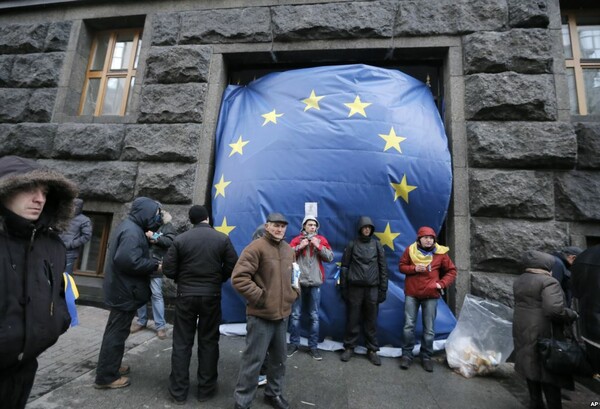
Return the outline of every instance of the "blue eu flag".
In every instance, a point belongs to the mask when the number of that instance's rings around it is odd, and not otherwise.
[[[319,233],[326,237],[334,250],[334,263],[326,263],[326,278],[321,295],[321,335],[341,340],[344,330],[345,310],[333,278],[345,246],[358,235],[356,224],[360,215],[370,216],[375,224],[375,235],[385,247],[390,280],[388,299],[380,306],[378,335],[382,345],[400,345],[404,302],[403,277],[398,270],[398,262],[403,250],[415,240],[417,228],[425,225],[439,231],[446,216],[452,185],[451,162],[444,128],[429,88],[423,83],[398,71],[362,65],[346,65],[302,69],[270,74],[243,86],[229,86],[224,93],[216,136],[215,173],[212,189],[213,222],[216,229],[229,235],[239,254],[250,241],[252,234],[270,212],[282,212],[288,219],[287,242],[299,232],[307,203],[316,204],[320,226]],[[225,322],[245,322],[245,304],[228,284],[224,289],[223,316]],[[456,322],[445,303],[440,303],[436,331],[440,336],[448,335]]]

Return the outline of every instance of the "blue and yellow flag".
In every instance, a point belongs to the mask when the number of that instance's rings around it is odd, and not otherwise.
[[[66,272],[63,273],[65,293],[65,298],[67,306],[71,319],[71,327],[78,325],[78,315],[75,301],[79,298],[79,294],[78,289],[72,276]]]
[[[399,71],[362,65],[345,65],[294,70],[267,75],[244,86],[229,86],[224,93],[216,136],[215,173],[212,188],[213,226],[230,237],[239,254],[249,242],[256,227],[265,221],[267,213],[282,212],[290,221],[286,237],[288,241],[300,231],[306,203],[316,203],[321,233],[327,238],[334,249],[335,261],[339,261],[347,243],[357,236],[356,224],[360,215],[370,216],[375,224],[375,234],[385,247],[390,276],[388,300],[380,308],[379,336],[382,344],[399,345],[404,298],[402,277],[398,270],[398,262],[404,248],[415,241],[417,228],[425,225],[439,231],[446,217],[452,186],[451,160],[443,124],[429,88],[423,83]],[[335,262],[326,265],[326,284],[322,287],[321,310],[321,335],[341,339],[345,320],[344,307],[335,287]],[[224,322],[245,322],[244,301],[227,285],[224,291],[223,312]],[[449,333],[456,320],[443,304],[438,316],[445,323],[435,323],[439,333]]]

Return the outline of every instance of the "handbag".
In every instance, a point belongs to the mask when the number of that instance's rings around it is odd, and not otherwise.
[[[551,338],[541,338],[537,340],[537,345],[542,361],[544,368],[550,372],[557,374],[567,374],[571,375],[579,373],[585,370],[587,364],[585,351],[579,342],[571,339],[559,340],[555,339],[551,330]]]

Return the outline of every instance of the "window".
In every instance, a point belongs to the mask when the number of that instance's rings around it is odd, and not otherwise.
[[[93,40],[79,110],[79,115],[91,115],[95,116],[112,115],[124,116],[129,113],[130,101],[135,80],[142,40],[142,29],[124,29],[120,30],[103,31],[96,33]]]
[[[600,115],[600,14],[594,15],[588,12],[584,15],[573,12],[563,12],[562,21],[562,34],[564,54],[566,59],[566,70],[571,106],[571,113],[575,115]]]
[[[98,276],[103,276],[104,264],[107,248],[110,227],[112,222],[112,215],[108,213],[85,212],[83,213],[91,219],[93,228],[91,240],[83,246],[76,264],[75,271],[75,275]]]

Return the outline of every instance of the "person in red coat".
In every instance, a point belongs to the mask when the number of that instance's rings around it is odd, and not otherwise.
[[[456,277],[456,268],[448,254],[450,248],[437,244],[436,239],[436,233],[432,228],[425,226],[418,229],[416,242],[406,248],[400,260],[399,267],[400,272],[406,275],[405,280],[405,322],[403,332],[403,343],[400,367],[407,370],[412,363],[415,340],[415,327],[419,306],[422,311],[423,331],[420,349],[421,362],[424,369],[428,372],[433,372],[433,364],[431,358],[433,353],[434,329],[437,307],[437,301],[443,293],[454,281]]]

